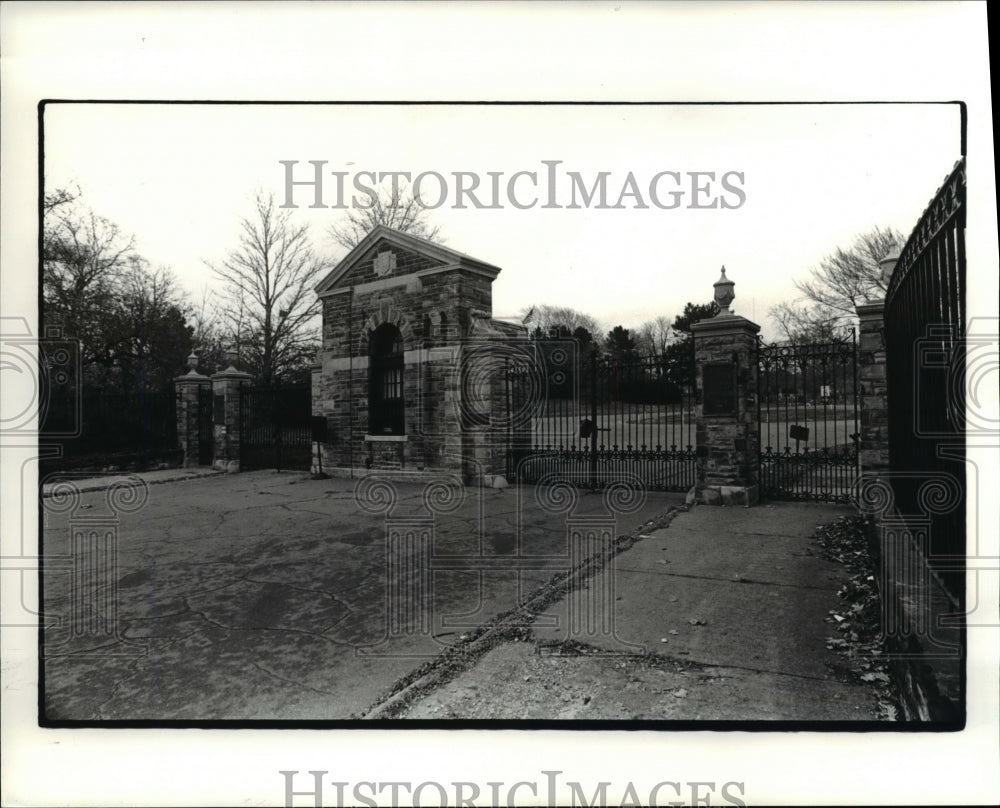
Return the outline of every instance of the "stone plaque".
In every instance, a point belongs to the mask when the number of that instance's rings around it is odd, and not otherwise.
[[[736,398],[735,369],[732,363],[707,364],[703,368],[703,415],[725,415],[736,414]]]
[[[396,269],[396,255],[391,251],[385,251],[376,255],[374,262],[374,271],[377,277],[381,278],[386,276]]]

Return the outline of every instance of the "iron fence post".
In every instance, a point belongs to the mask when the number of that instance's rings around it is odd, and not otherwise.
[[[592,425],[590,437],[590,456],[589,460],[590,472],[590,487],[595,490],[597,486],[597,432],[597,384],[596,380],[597,372],[597,352],[595,348],[590,355],[590,418]]]

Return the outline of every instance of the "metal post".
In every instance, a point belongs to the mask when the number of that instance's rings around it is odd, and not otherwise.
[[[508,481],[513,481],[513,455],[514,451],[513,440],[514,433],[513,422],[513,414],[511,406],[511,376],[510,361],[509,357],[504,359],[505,400],[507,427],[506,474]]]
[[[590,358],[590,415],[593,426],[590,437],[590,485],[593,490],[597,488],[597,404],[596,400],[597,392],[597,351],[593,348]]]

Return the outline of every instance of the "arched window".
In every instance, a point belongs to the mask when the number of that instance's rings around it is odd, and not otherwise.
[[[404,413],[403,382],[404,356],[403,340],[399,330],[394,325],[386,323],[378,327],[372,334],[369,341],[370,355],[369,433],[373,435],[404,435]]]

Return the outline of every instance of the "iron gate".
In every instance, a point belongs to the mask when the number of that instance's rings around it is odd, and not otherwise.
[[[276,386],[265,388],[253,388],[244,386],[240,391],[240,470],[250,470],[266,468],[300,470],[309,470],[311,461],[311,390],[307,387]]]
[[[759,344],[757,348],[760,494],[763,498],[847,503],[858,474],[858,449],[859,431],[856,336],[852,333],[850,340],[807,344]]]
[[[696,483],[695,420],[689,378],[693,377],[693,362],[681,362],[662,356],[598,356],[596,351],[581,359],[575,358],[575,346],[539,345],[538,367],[506,369],[507,444],[507,479],[521,483],[564,481],[594,488],[622,479],[639,480],[650,490],[687,491]]]

